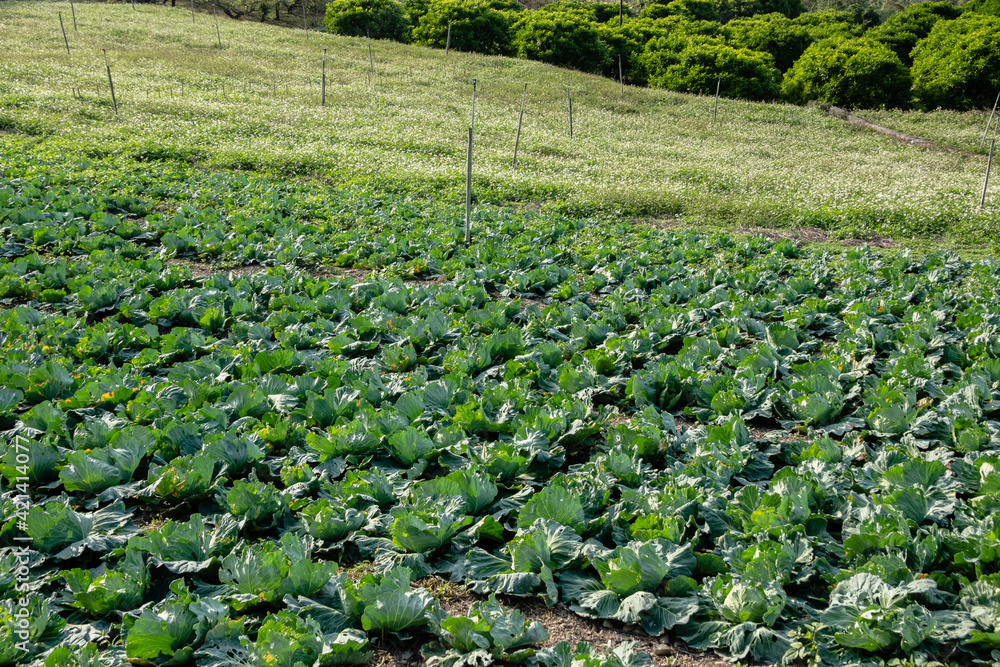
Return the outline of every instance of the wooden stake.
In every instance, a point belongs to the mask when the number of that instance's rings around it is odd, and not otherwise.
[[[512,171],[516,169],[517,152],[518,152],[520,134],[521,134],[522,125],[524,109],[527,84],[524,84],[524,88],[522,94],[522,103],[519,118],[514,150],[512,166]]]
[[[623,78],[622,57],[619,53],[619,74],[621,89],[621,94],[624,95],[624,82]]]
[[[447,30],[446,45],[446,55],[448,54],[450,47],[450,41],[452,22],[450,19]]]
[[[570,86],[567,85],[568,106],[569,114],[569,135],[572,140],[573,134],[573,125],[572,104],[572,100],[570,90]]]
[[[467,245],[471,243],[471,213],[472,191],[472,175],[473,153],[473,129],[470,125],[468,132],[467,172],[466,187],[465,233],[465,242]]]
[[[223,47],[221,40],[221,35],[219,27],[216,6],[213,2],[213,13],[215,21],[215,25],[217,32],[218,46],[221,51]]]
[[[194,0],[191,0],[191,5],[192,23],[195,24],[195,13]]]
[[[474,77],[472,80],[473,89],[472,106],[472,114],[470,126],[470,130],[474,129],[475,111],[476,97],[477,85],[477,81]]]
[[[303,27],[306,32],[307,30],[307,39],[308,37],[308,30],[306,18],[306,13],[305,0],[303,0],[302,5]]]
[[[63,20],[62,19],[61,12],[58,12],[59,19],[62,32],[64,39],[65,46],[68,57],[70,54],[70,49],[68,44],[68,40],[64,26]]]
[[[133,10],[136,10],[135,4],[135,0],[131,0],[131,2]]]
[[[114,111],[115,115],[118,115],[118,111],[115,93],[113,83],[112,77],[107,57],[106,50],[102,48],[106,65],[106,69],[109,82],[109,87],[112,99]]]
[[[978,149],[982,149],[984,143],[997,110],[997,106],[1000,101],[1000,94],[999,92],[996,100],[983,136],[980,144]]]
[[[981,197],[980,208],[984,207],[987,189],[991,168],[992,161],[996,139],[995,134],[991,141],[991,145],[989,155],[986,173]]]
[[[321,106],[325,106],[325,91],[326,87],[325,74],[325,68],[327,49],[324,49],[324,54],[322,64],[322,72],[321,95]]]
[[[72,0],[70,0],[71,9],[73,21],[74,29],[75,33],[77,30],[77,23],[75,15],[75,9],[74,4]]]
[[[716,122],[717,118],[718,103],[719,97],[719,92],[721,84],[721,76],[717,81],[717,87],[715,97],[715,102],[713,116],[713,122]]]

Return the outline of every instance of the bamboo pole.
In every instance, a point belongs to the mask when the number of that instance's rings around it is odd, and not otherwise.
[[[715,100],[713,116],[713,122],[716,122],[717,118],[718,103],[719,97],[719,92],[721,84],[721,76],[717,81],[717,87],[715,96]]]
[[[470,126],[468,130],[468,141],[466,185],[465,230],[465,242],[467,245],[471,243],[471,214],[472,192],[472,176],[473,154],[473,128]]]
[[[983,208],[985,204],[985,200],[990,174],[992,161],[996,139],[995,134],[991,141],[990,149],[987,167],[980,203],[980,208]]]
[[[450,41],[452,25],[451,19],[448,24],[446,40],[446,55],[448,54],[450,47]]]
[[[219,27],[216,6],[213,2],[213,13],[215,21],[215,26],[217,30],[217,34],[218,44],[219,49],[222,50],[223,48],[221,40],[221,35]]]
[[[985,130],[978,149],[982,149],[997,110],[997,106],[1000,101],[1000,94],[999,92]]]
[[[470,129],[474,129],[475,113],[477,85],[477,79],[473,78],[471,82],[473,87],[472,106]]]
[[[571,94],[569,85],[567,85],[568,106],[569,118],[569,135],[572,140],[573,134],[573,124],[572,101]]]
[[[104,54],[104,56],[109,84],[110,93],[112,98],[114,113],[118,116],[118,110],[116,98],[113,83],[111,72],[107,56],[106,49],[101,49]]]
[[[524,84],[524,88],[522,94],[522,103],[519,117],[512,163],[512,170],[516,170],[517,155],[522,126],[525,102],[527,84]]]
[[[369,70],[369,74],[373,76],[374,73],[373,68],[373,59],[370,34],[366,31],[369,60],[370,67]]]
[[[75,8],[73,0],[70,0],[71,9],[73,21],[74,30],[76,33],[77,29],[77,23],[75,15]]]
[[[64,42],[68,57],[70,54],[71,56],[67,37],[63,21],[61,14],[61,12],[58,12],[59,20],[62,33],[64,38]]]

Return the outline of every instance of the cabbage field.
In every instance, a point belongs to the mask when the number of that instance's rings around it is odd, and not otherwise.
[[[1000,646],[1000,383],[1000,265],[938,252],[921,257],[856,248],[829,253],[779,241],[591,221],[483,205],[478,208],[472,245],[464,245],[460,210],[451,204],[334,190],[320,182],[284,181],[160,162],[130,163],[95,180],[89,165],[46,162],[26,149],[0,177],[0,419],[3,423],[0,663],[47,665],[346,665],[366,663],[374,646],[416,645],[429,666],[517,664],[545,667],[636,666],[648,659],[625,645],[611,652],[585,644],[538,647],[548,632],[511,606],[523,596],[738,660],[826,665],[992,664]],[[426,587],[432,575],[473,591],[479,600],[466,615],[449,615]]]

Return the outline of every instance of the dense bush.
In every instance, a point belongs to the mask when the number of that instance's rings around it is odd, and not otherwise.
[[[717,82],[721,78],[720,91],[726,97],[765,101],[778,98],[780,74],[776,68],[770,55],[745,49],[736,49],[717,39],[698,36],[672,36],[665,38],[658,38],[650,41],[642,57],[652,87],[664,88],[677,91],[703,94],[715,91]]]
[[[512,49],[511,13],[495,10],[486,0],[433,0],[427,12],[413,31],[413,43],[444,48],[447,39],[449,22],[452,23],[450,44],[455,50],[496,55],[511,55]]]
[[[525,12],[513,27],[515,34],[513,42],[514,51],[518,57],[536,60],[559,66],[569,67],[583,71],[597,73],[609,66],[613,59],[611,51],[601,37],[601,28],[578,11],[547,11],[543,10]]]
[[[870,31],[867,35],[885,44],[895,52],[902,62],[908,66],[912,65],[911,53],[918,41],[928,36],[934,25],[941,19],[954,19],[961,15],[962,11],[950,2],[927,2],[908,7],[903,11],[890,17],[886,22]]]
[[[854,108],[877,108],[882,107],[903,108],[909,106],[912,82],[909,72],[892,50],[878,41],[862,38],[843,41],[832,39],[812,44],[786,73],[781,90],[787,99],[800,104],[813,100]]]
[[[776,67],[782,72],[787,71],[811,43],[812,39],[805,27],[795,24],[787,17],[779,13],[774,13],[755,17],[736,19],[726,25],[729,43],[733,46],[771,54],[774,59]]]
[[[960,110],[985,107],[992,104],[1000,84],[1000,18],[984,14],[966,13],[961,18],[951,21],[943,20],[936,23],[927,38],[919,42],[913,52],[913,76],[916,89],[915,93],[920,105],[927,109],[942,107]]]
[[[409,40],[410,32],[410,22],[402,4],[394,0],[332,0],[327,6],[324,24],[327,32],[345,35],[360,36],[369,35],[374,39],[390,39],[404,42]]]
[[[860,37],[865,31],[864,26],[857,22],[855,16],[849,12],[834,10],[826,10],[819,12],[812,12],[800,15],[793,20],[793,25],[804,27],[814,42],[830,38],[845,39],[852,37]]]
[[[403,7],[405,12],[409,18],[411,25],[417,25],[421,17],[426,14],[430,7],[431,0],[403,0]]]
[[[640,13],[640,17],[644,18],[655,19],[671,16],[678,16],[690,20],[719,21],[718,5],[712,0],[673,0],[669,2],[659,2],[647,4]]]
[[[806,10],[801,0],[717,0],[719,18],[724,22],[741,17],[748,17],[763,14],[780,13],[791,18],[797,17]]]
[[[996,16],[1000,16],[1000,0],[971,0],[963,5],[961,9],[966,12],[972,12]]]

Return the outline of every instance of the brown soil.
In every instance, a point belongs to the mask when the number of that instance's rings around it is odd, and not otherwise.
[[[613,648],[624,642],[637,642],[635,649],[648,653],[656,667],[722,667],[729,664],[713,655],[696,653],[679,644],[673,644],[664,637],[656,638],[649,636],[638,627],[625,627],[621,623],[583,618],[560,603],[548,609],[540,600],[528,598],[504,597],[499,599],[504,606],[520,610],[529,620],[541,622],[551,637],[540,646],[547,647],[566,641],[573,645],[582,641],[590,642],[597,648],[603,649],[610,643]],[[428,589],[438,600],[443,610],[454,616],[468,614],[472,604],[486,598],[467,591],[439,577],[429,577],[413,584]],[[414,667],[422,663],[417,642],[401,645],[391,640],[373,642],[375,654],[369,663],[370,667]]]
[[[227,274],[231,273],[238,276],[245,275],[252,275],[266,271],[266,267],[259,265],[250,265],[237,267],[228,269],[224,269],[209,263],[195,261],[176,258],[167,259],[166,266],[185,266],[189,268],[193,277],[207,277],[218,274],[223,273]]]

